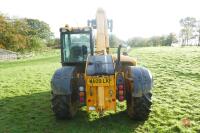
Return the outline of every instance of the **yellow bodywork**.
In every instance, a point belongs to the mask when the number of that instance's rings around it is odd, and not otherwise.
[[[116,84],[116,77],[117,73],[114,74],[116,75],[103,75],[89,76],[85,73],[86,89],[86,99],[87,111],[95,111],[101,113],[108,110],[112,110],[116,111],[116,101],[117,97],[116,93],[117,89]],[[104,13],[103,9],[99,9],[97,10],[96,19],[96,30],[97,28],[96,37],[96,47],[95,54],[98,55],[100,50],[101,51],[105,51],[100,54],[106,55],[109,54],[109,43],[108,26],[105,11]],[[125,66],[130,65],[136,65],[136,60],[130,57],[121,55],[122,68],[125,68]],[[113,61],[112,63],[117,60],[117,56],[111,56],[113,57]],[[87,64],[86,66],[86,71],[87,69]]]
[[[116,84],[115,75],[111,75],[107,76],[85,76],[86,86],[86,97],[87,111],[93,111],[102,112],[106,110],[112,110],[116,111]]]

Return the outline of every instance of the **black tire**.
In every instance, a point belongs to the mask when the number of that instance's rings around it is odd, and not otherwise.
[[[130,93],[127,97],[127,111],[130,118],[136,120],[146,120],[148,117],[151,110],[150,109],[152,104],[151,99],[152,94],[150,92],[146,94],[145,95],[144,93],[142,97],[132,97]]]
[[[52,94],[52,109],[57,119],[70,119],[74,117],[78,110],[79,106],[79,104],[77,96],[67,95],[58,95]]]

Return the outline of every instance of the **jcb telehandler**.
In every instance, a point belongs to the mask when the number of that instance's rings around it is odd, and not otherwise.
[[[88,26],[84,27],[70,27],[67,25],[60,29],[61,57],[62,68],[58,69],[54,74],[51,81],[52,93],[52,109],[56,117],[62,119],[66,118],[69,119],[75,115],[80,107],[86,105],[87,107],[87,111],[96,111],[102,116],[104,111],[111,110],[116,111],[116,104],[117,100],[120,102],[126,100],[127,106],[127,111],[129,116],[134,119],[143,120],[147,119],[150,111],[151,101],[151,91],[153,83],[151,74],[149,70],[143,67],[136,66],[136,60],[126,55],[120,55],[121,46],[119,46],[117,56],[109,54],[109,40],[108,29],[112,30],[112,20],[107,20],[103,9],[97,9],[96,19],[88,20]]]

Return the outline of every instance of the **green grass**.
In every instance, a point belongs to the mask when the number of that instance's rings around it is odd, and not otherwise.
[[[51,110],[50,99],[50,84],[49,82],[55,70],[60,67],[60,60],[59,51],[51,51],[51,52],[38,55],[29,59],[23,59],[16,61],[8,61],[0,62],[0,133],[25,133],[29,132],[34,133],[101,133],[119,133],[142,132],[200,132],[200,48],[194,47],[181,48],[161,47],[155,48],[141,48],[133,49],[130,53],[130,55],[138,59],[139,65],[147,67],[150,69],[154,77],[153,103],[148,121],[136,121],[130,120],[126,113],[124,104],[118,104],[118,111],[115,113],[107,113],[103,118],[98,118],[96,113],[87,113],[83,107],[74,118],[71,120],[56,120]],[[187,118],[190,122],[190,126],[184,126],[182,120]]]

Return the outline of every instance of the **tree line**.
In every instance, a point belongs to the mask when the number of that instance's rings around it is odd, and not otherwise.
[[[177,34],[171,33],[169,35],[155,36],[148,38],[139,37],[135,37],[131,38],[126,41],[124,41],[120,39],[115,35],[114,34],[110,35],[110,46],[112,47],[116,47],[120,45],[124,45],[127,46],[127,45],[131,47],[149,47],[156,46],[154,47],[159,46],[172,46],[170,45],[174,42],[177,42],[178,41],[176,35]]]
[[[50,29],[50,26],[46,23],[37,19],[21,18],[11,18],[5,15],[1,14],[0,15],[0,48],[2,48],[18,52],[31,51],[40,49],[49,45],[52,45],[54,42],[54,36]]]
[[[46,22],[37,19],[23,18],[11,18],[6,15],[2,14],[0,14],[0,48],[2,48],[18,52],[22,52],[29,51],[38,50],[45,47],[50,46],[54,46],[59,47],[59,38],[55,38],[53,33],[51,32],[50,27]],[[135,37],[131,38],[126,41],[122,40],[115,35],[114,34],[110,35],[109,39],[111,48],[112,47],[116,47],[120,44],[132,47],[139,47],[162,46],[171,46],[172,43],[179,43],[183,46],[187,46],[192,44],[190,43],[198,44],[196,45],[200,46],[200,21],[193,17],[187,17],[182,19],[179,21],[181,28],[180,33],[181,34],[177,35],[174,33],[169,33],[168,35],[154,36],[147,38],[139,37]]]
[[[131,47],[143,47],[158,46],[172,46],[170,45],[174,42],[177,42],[176,34],[172,33],[168,34],[170,35],[155,36],[148,38],[136,37],[132,38],[127,41],[127,45],[129,45]]]
[[[147,38],[139,37],[135,37],[131,38],[126,41],[123,41],[114,35],[111,35],[110,38],[110,42],[111,46],[118,46],[119,44],[123,44],[123,43],[131,47],[141,47],[160,46],[171,46],[173,43],[182,46],[196,45],[200,46],[200,21],[193,17],[185,17],[187,18],[182,18],[179,22],[181,27],[179,36],[174,33],[170,33],[167,35],[158,36],[154,36]]]

